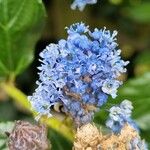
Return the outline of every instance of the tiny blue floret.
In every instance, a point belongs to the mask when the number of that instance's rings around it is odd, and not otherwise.
[[[109,113],[109,117],[107,121],[106,122],[106,126],[111,129],[114,133],[120,133],[121,129],[123,128],[126,123],[130,124],[132,127],[138,131],[138,128],[136,124],[131,118],[132,111],[133,107],[131,102],[127,100],[123,100],[125,101],[122,101],[120,105],[117,105],[110,108]]]
[[[74,1],[71,6],[71,10],[72,8],[73,10],[77,8],[81,11],[83,11],[83,10],[87,4],[93,4],[97,3],[97,0],[74,0]]]

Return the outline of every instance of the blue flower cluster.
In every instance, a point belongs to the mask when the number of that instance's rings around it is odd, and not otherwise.
[[[123,100],[125,101],[122,101],[120,105],[115,106],[111,107],[109,111],[110,113],[109,112],[109,117],[107,121],[106,122],[106,126],[110,128],[114,133],[120,133],[121,129],[123,128],[126,123],[130,124],[132,127],[138,131],[138,128],[134,121],[131,118],[131,116],[133,107],[131,102],[127,100]]]
[[[83,11],[84,7],[85,9],[86,4],[93,4],[97,3],[97,0],[74,0],[74,1],[71,6],[71,7],[73,10],[77,8],[78,7],[80,11]]]
[[[57,103],[61,104],[65,113],[70,115],[78,125],[84,124],[91,121],[93,116],[95,112],[99,110],[99,107],[103,105],[107,100],[109,94],[114,98],[116,97],[117,89],[123,83],[117,79],[119,75],[127,71],[124,67],[129,63],[122,60],[120,56],[121,51],[117,48],[116,37],[117,33],[115,30],[111,35],[110,31],[105,28],[100,30],[96,28],[92,33],[87,25],[86,27],[84,23],[76,23],[67,28],[68,37],[67,40],[62,39],[56,44],[51,44],[42,52],[40,54],[42,64],[39,68],[39,79],[37,82],[38,86],[33,96],[28,97],[31,103],[33,108],[41,115],[46,115],[51,116],[51,107]]]

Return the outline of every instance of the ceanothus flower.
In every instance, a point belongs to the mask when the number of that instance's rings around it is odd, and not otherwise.
[[[83,10],[87,4],[93,4],[97,3],[97,0],[74,0],[74,1],[71,6],[71,9],[75,10],[73,9],[79,8],[80,11],[84,11]]]
[[[106,103],[109,95],[111,95],[114,99],[117,95],[117,88],[123,83],[117,79],[122,73],[126,72],[125,66],[129,63],[124,61],[120,58],[120,50],[118,50],[115,36],[118,34],[115,30],[111,35],[111,32],[105,28],[100,30],[96,28],[93,32],[88,29],[90,28],[83,23],[77,23],[70,26],[67,30],[68,36],[66,40],[62,39],[56,44],[51,44],[46,47],[40,54],[42,64],[39,68],[39,79],[37,82],[38,87],[33,94],[29,99],[31,103],[33,108],[41,115],[51,115],[51,107],[58,103],[63,106],[63,111],[71,116],[76,123],[76,124],[81,125],[87,123],[91,121],[93,117],[95,112],[98,111],[101,106]]]
[[[110,128],[114,133],[119,133],[124,126],[124,125],[128,123],[129,124],[135,129],[138,131],[138,128],[136,124],[131,118],[132,111],[133,107],[131,102],[127,100],[125,100],[119,105],[117,105],[110,108],[109,113],[109,117],[107,121],[106,122],[106,126]]]

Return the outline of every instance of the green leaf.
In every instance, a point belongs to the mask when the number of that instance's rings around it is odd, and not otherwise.
[[[0,136],[5,138],[6,137],[7,137],[5,133],[5,132],[9,132],[9,134],[12,130],[14,126],[14,122],[1,122],[0,125]]]
[[[8,150],[7,143],[7,137],[5,133],[6,132],[12,133],[11,132],[14,126],[14,123],[12,122],[1,122],[0,125],[0,150]]]
[[[17,113],[16,107],[14,106],[12,101],[3,101],[5,102],[0,102],[0,122],[3,121],[4,122],[9,120],[13,120],[16,119]]]
[[[4,139],[0,137],[0,150],[8,150],[7,143],[7,139]]]
[[[134,71],[136,76],[139,76],[144,74],[145,73],[150,71],[150,60],[149,55],[150,57],[150,51],[146,50],[148,51],[144,51],[137,56],[134,62],[135,66]]]
[[[150,6],[150,2],[144,2],[138,5],[136,5],[126,9],[125,11],[129,18],[133,19],[138,22],[141,23],[149,23],[150,21],[150,12],[149,14]]]
[[[29,64],[32,61],[33,57],[33,52],[35,44],[39,38],[39,37],[41,33],[44,21],[45,15],[45,10],[41,0],[0,0],[0,76],[2,77],[15,76],[22,72]]]

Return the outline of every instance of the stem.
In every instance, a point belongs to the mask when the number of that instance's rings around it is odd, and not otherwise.
[[[2,82],[4,83],[0,83],[0,86],[7,94],[9,96],[17,103],[19,104],[28,111],[35,117],[37,113],[32,110],[31,109],[31,105],[27,98],[27,97],[22,91],[15,87],[13,83],[15,82]],[[63,123],[63,122],[56,118],[53,117],[49,118],[48,118],[44,116],[42,118],[41,116],[40,122],[43,123],[52,128],[58,132],[59,132],[65,137],[69,140],[72,141],[73,139],[73,133],[71,129],[72,128],[70,128],[64,124]],[[14,80],[9,80],[12,81]],[[13,77],[12,79],[14,79]]]

